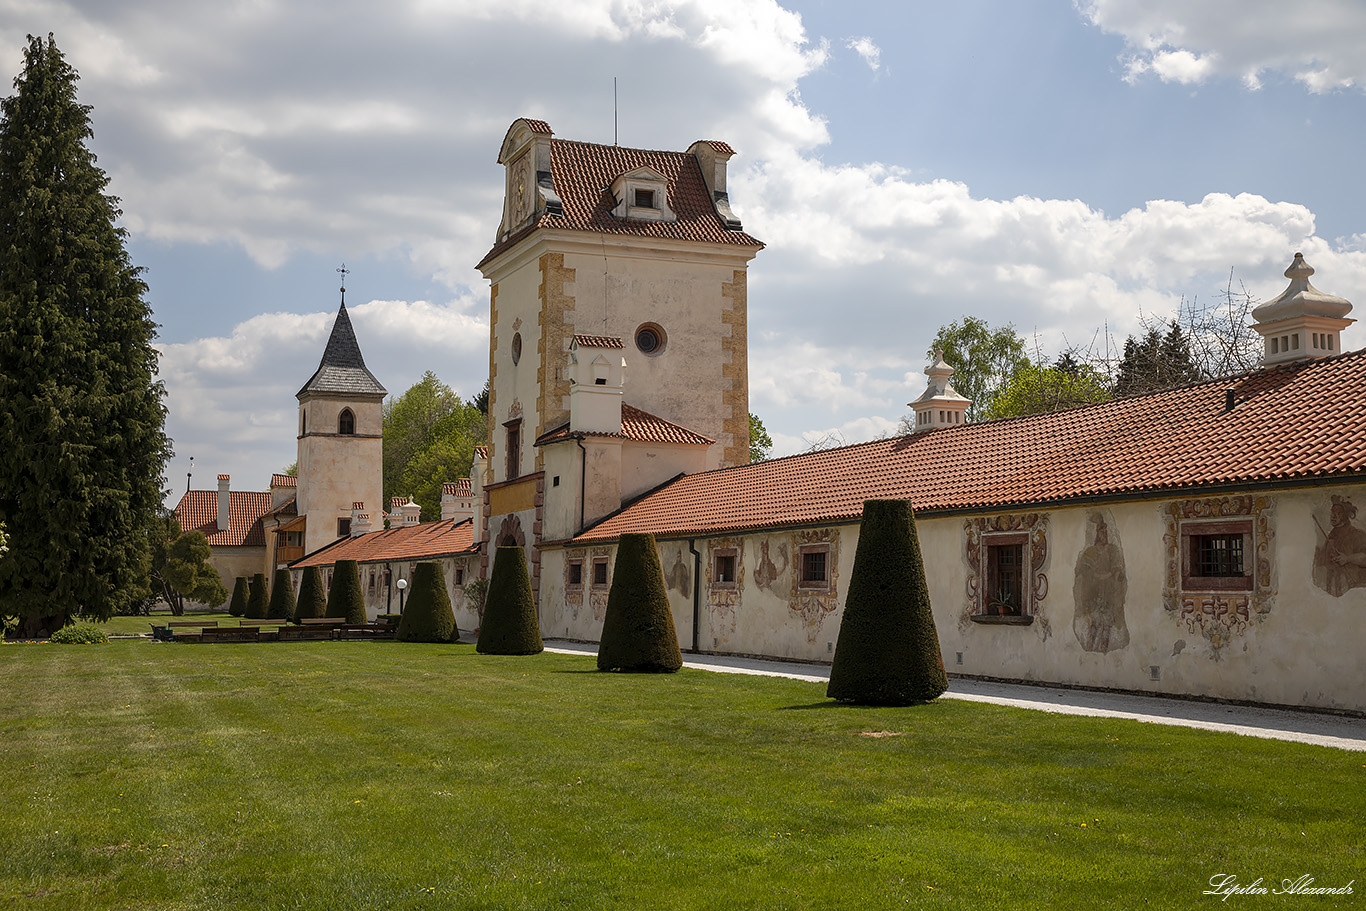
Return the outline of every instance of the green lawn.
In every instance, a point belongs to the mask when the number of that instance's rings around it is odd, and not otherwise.
[[[1202,893],[1215,873],[1233,873],[1244,883],[1312,875],[1320,885],[1358,884],[1348,898],[1238,896],[1224,906],[1357,905],[1365,879],[1366,758],[1362,754],[1171,727],[1047,714],[952,700],[910,709],[851,709],[826,702],[822,684],[691,671],[665,676],[603,675],[583,656],[485,657],[464,646],[339,642],[195,646],[126,640],[102,646],[4,645],[0,662],[0,908],[221,909],[550,908],[578,909],[1196,907],[1226,904]]]
[[[110,636],[117,636],[139,634],[150,634],[153,625],[164,626],[173,621],[218,621],[220,625],[238,625],[240,618],[231,617],[226,610],[202,611],[194,611],[178,617],[163,609],[155,611],[149,616],[115,616],[98,625]]]

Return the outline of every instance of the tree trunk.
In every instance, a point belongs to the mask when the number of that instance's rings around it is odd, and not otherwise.
[[[60,610],[53,614],[45,615],[30,615],[23,618],[20,627],[20,634],[22,638],[30,639],[47,637],[52,633],[66,625],[67,618],[65,610]]]

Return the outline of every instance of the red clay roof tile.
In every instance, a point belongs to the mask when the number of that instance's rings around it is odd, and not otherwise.
[[[619,436],[623,439],[635,442],[656,443],[667,443],[702,446],[711,446],[715,441],[679,425],[623,403],[621,407],[622,415],[622,432],[618,434],[586,431],[583,436],[596,437],[606,437]],[[534,442],[538,446],[574,437],[567,423],[544,434]]]
[[[478,546],[473,543],[473,526],[471,520],[466,519],[457,524],[447,521],[432,522],[374,532],[356,537],[341,539],[290,564],[294,568],[333,565],[337,560],[348,559],[363,563],[428,560],[438,557],[478,552]]]
[[[184,495],[174,511],[183,531],[198,530],[204,533],[210,546],[265,546],[265,537],[260,518],[271,509],[271,492],[229,491],[229,528],[221,530],[217,528],[218,508],[218,491],[191,490]]]
[[[1213,486],[1360,475],[1366,468],[1366,352],[1358,352],[1065,411],[958,426],[683,477],[581,534],[577,540],[613,539],[626,531],[671,536],[859,519],[865,498],[906,498],[920,511],[975,510],[1032,506],[1090,497],[1108,497]],[[1225,412],[1225,389],[1234,389],[1235,408]]]
[[[716,212],[696,158],[686,152],[646,150],[551,139],[552,185],[562,201],[563,215],[544,210],[528,225],[494,246],[476,268],[481,268],[486,262],[536,228],[590,231],[605,234],[664,238],[763,248],[763,243],[743,231],[728,229]],[[646,166],[661,174],[668,182],[668,204],[677,218],[671,222],[618,218],[611,213],[616,204],[609,186],[622,173]]]

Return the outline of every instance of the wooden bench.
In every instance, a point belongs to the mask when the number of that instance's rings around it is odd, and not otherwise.
[[[169,622],[165,625],[172,628],[181,627],[191,627],[206,628],[218,626],[218,621],[196,621],[174,620]]]
[[[299,621],[302,625],[309,626],[339,626],[345,624],[345,619],[338,617],[323,617],[321,618],[305,618]]]
[[[286,626],[280,627],[277,636],[278,641],[323,641],[330,640],[334,634],[334,629],[332,625],[308,624],[310,625]]]
[[[337,628],[338,639],[391,639],[395,638],[397,627],[386,624],[347,624]]]
[[[199,642],[251,642],[260,641],[262,631],[259,626],[241,626],[237,627],[218,627],[206,628],[201,631]]]

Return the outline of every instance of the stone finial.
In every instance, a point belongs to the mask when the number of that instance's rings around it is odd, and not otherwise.
[[[1252,313],[1254,321],[1252,328],[1264,338],[1263,365],[1270,365],[1335,355],[1341,352],[1340,332],[1354,321],[1346,317],[1353,307],[1348,300],[1319,291],[1308,280],[1316,272],[1298,251],[1284,274],[1291,282],[1280,295],[1256,307]]]
[[[916,418],[913,433],[940,427],[960,425],[966,422],[966,413],[971,401],[958,393],[950,382],[955,369],[944,360],[942,348],[936,348],[933,354],[933,362],[926,368],[927,386],[923,394],[916,401],[907,404],[914,410]]]

